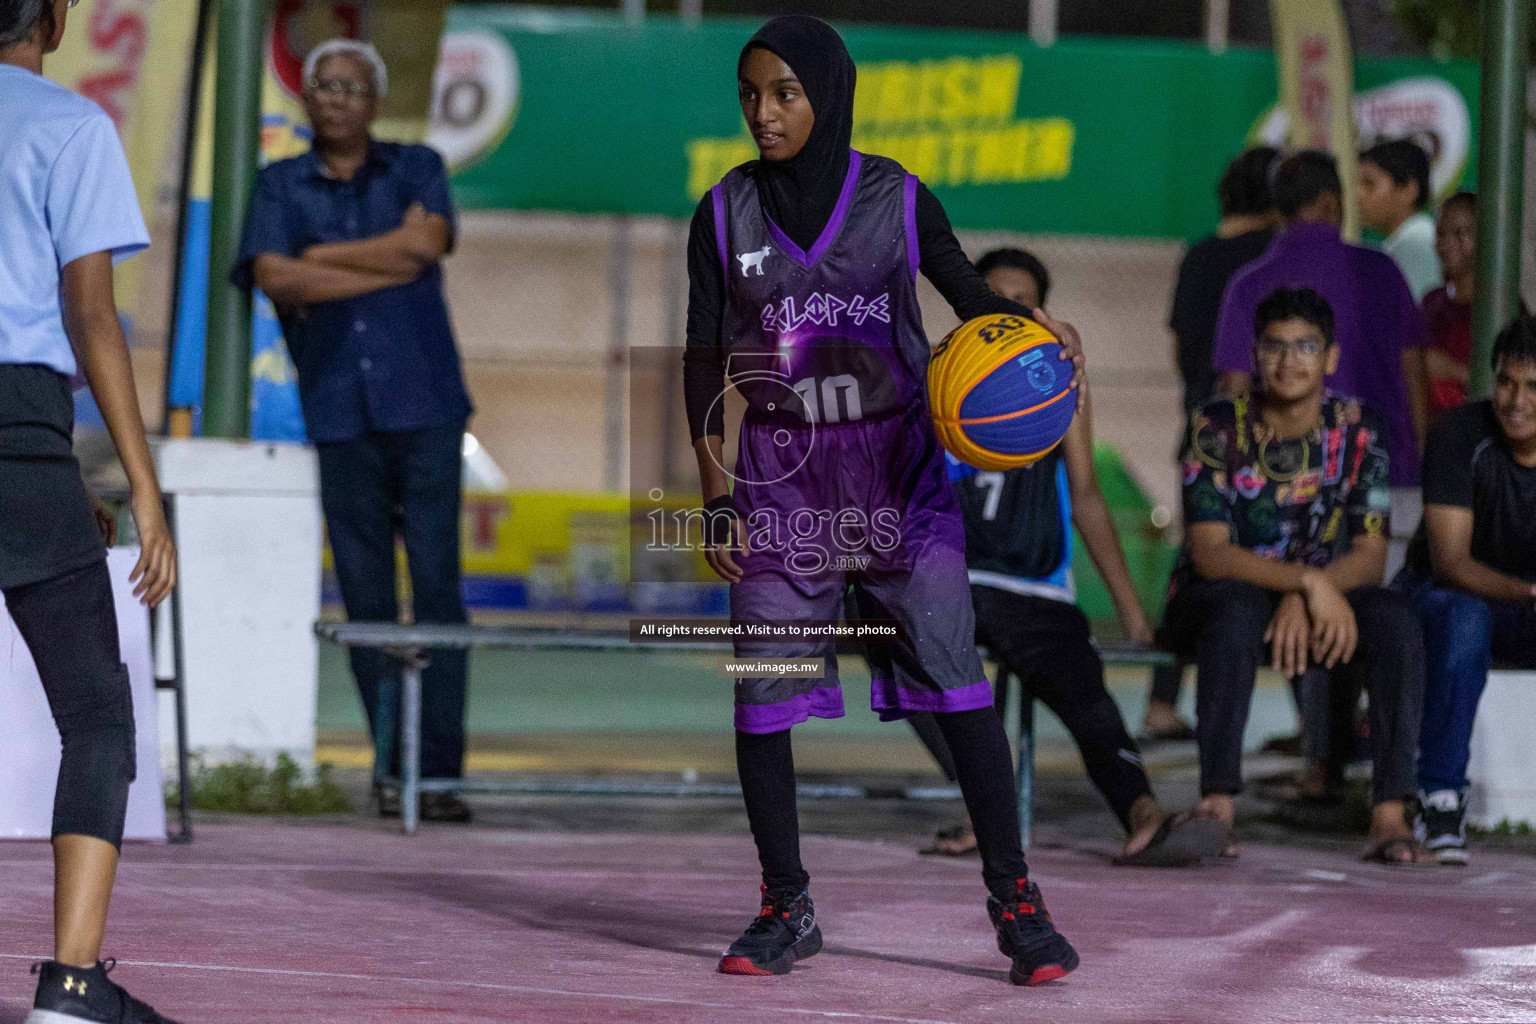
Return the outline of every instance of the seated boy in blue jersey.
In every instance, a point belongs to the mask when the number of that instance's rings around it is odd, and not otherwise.
[[[1536,320],[1523,315],[1499,333],[1491,356],[1496,380],[1493,398],[1448,411],[1429,431],[1424,464],[1424,514],[1404,567],[1392,586],[1412,599],[1423,623],[1428,665],[1420,736],[1418,837],[1443,865],[1468,863],[1464,825],[1470,740],[1476,711],[1493,659],[1536,669]]]
[[[1077,743],[1089,775],[1128,833],[1121,857],[1123,863],[1181,865],[1220,853],[1221,834],[1204,821],[1173,817],[1158,805],[1138,751],[1104,682],[1104,668],[1092,645],[1088,619],[1076,605],[1071,565],[1072,529],[1075,524],[1108,589],[1128,638],[1149,644],[1154,634],[1139,604],[1109,509],[1094,471],[1090,395],[1085,383],[1079,412],[1063,443],[1036,464],[1004,473],[978,471],[949,458],[951,477],[957,480],[965,526],[966,554],[978,641],[1063,721]],[[1017,249],[1000,249],[985,254],[975,265],[991,290],[1028,308],[1043,307],[1051,284],[1047,269],[1033,254]],[[953,777],[949,749],[928,716],[914,716],[913,726],[948,776]],[[976,844],[968,823],[940,833],[931,851],[956,856],[973,851]],[[1003,714],[1007,693],[995,692],[994,706]]]
[[[1395,864],[1415,861],[1419,853],[1406,817],[1406,799],[1412,794],[1424,671],[1423,643],[1417,619],[1406,599],[1383,588],[1389,519],[1388,458],[1379,419],[1357,400],[1326,394],[1323,380],[1339,362],[1332,307],[1316,290],[1281,286],[1258,302],[1252,327],[1258,388],[1253,394],[1209,401],[1193,413],[1183,469],[1186,540],[1173,576],[1162,639],[1172,651],[1197,662],[1197,733],[1202,797],[1195,812],[1233,828],[1235,795],[1242,789],[1243,738],[1256,676],[1268,648],[1272,667],[1292,678],[1314,666],[1327,671],[1335,721],[1348,720],[1363,686],[1369,697],[1373,758],[1373,812],[1366,858]],[[1333,728],[1327,768],[1337,781],[1352,744],[1353,730]],[[1236,855],[1235,833],[1230,833],[1229,855]]]

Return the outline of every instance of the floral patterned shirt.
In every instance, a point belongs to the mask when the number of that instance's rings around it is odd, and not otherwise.
[[[1319,425],[1306,436],[1278,439],[1264,423],[1252,396],[1209,401],[1194,412],[1182,468],[1185,529],[1198,522],[1227,523],[1232,543],[1272,560],[1322,567],[1346,551],[1355,536],[1387,536],[1389,526],[1388,456],[1379,420],[1356,399],[1328,394],[1323,399]],[[1173,590],[1196,576],[1186,545],[1173,574]]]

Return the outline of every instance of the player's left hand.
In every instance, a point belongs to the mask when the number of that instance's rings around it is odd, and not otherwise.
[[[130,505],[140,539],[141,553],[138,562],[130,575],[130,582],[135,584],[133,592],[146,607],[155,607],[167,597],[176,584],[177,571],[176,552],[165,516],[161,495],[158,491],[146,492],[134,491]]]
[[[1079,333],[1075,327],[1069,323],[1054,319],[1042,308],[1035,308],[1032,314],[1036,321],[1056,336],[1063,349],[1060,359],[1073,361],[1074,369],[1072,387],[1078,389],[1077,408],[1081,411],[1085,396],[1080,386],[1084,380],[1084,366],[1085,362]]]
[[[106,546],[110,548],[116,545],[118,530],[117,514],[97,495],[93,491],[87,491],[96,524]]]

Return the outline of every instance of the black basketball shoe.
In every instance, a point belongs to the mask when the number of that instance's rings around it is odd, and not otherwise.
[[[1018,985],[1033,986],[1064,977],[1079,965],[1079,956],[1067,940],[1056,930],[1044,903],[1039,887],[1025,879],[1018,879],[1013,897],[1008,902],[991,895],[987,904],[988,913],[996,928],[999,951],[1013,959],[1009,980]]]
[[[34,964],[31,972],[40,976],[33,1009],[24,1024],[176,1024],[145,1003],[133,997],[108,977],[116,962],[109,959],[89,969],[76,968],[50,961]]]
[[[1466,843],[1466,796],[1458,791],[1448,789],[1418,794],[1418,815],[1415,824],[1416,837],[1425,849],[1433,853],[1441,865],[1466,866],[1469,862],[1469,854]]]
[[[722,956],[718,968],[721,973],[748,975],[780,975],[788,973],[795,961],[812,956],[822,949],[822,935],[815,919],[814,907],[807,889],[771,897],[765,884],[762,888],[762,906],[758,916]]]

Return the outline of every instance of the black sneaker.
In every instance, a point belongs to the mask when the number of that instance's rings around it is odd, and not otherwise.
[[[449,792],[423,794],[420,801],[420,816],[422,821],[440,823],[467,823],[472,821],[473,815],[471,809],[457,794]]]
[[[384,818],[399,818],[401,814],[401,805],[400,790],[398,786],[385,784],[379,781],[374,781],[372,787],[379,817]]]
[[[1025,879],[1018,879],[1014,896],[1006,902],[994,896],[989,897],[987,905],[988,913],[996,928],[999,951],[1013,960],[1009,979],[1016,985],[1034,986],[1064,977],[1079,965],[1079,956],[1072,946],[1055,928],[1038,886]]]
[[[420,820],[424,822],[441,823],[467,823],[473,820],[473,811],[456,793],[422,793],[418,802]],[[395,819],[401,817],[401,795],[399,787],[375,782],[372,787],[380,818]]]
[[[1447,789],[1426,793],[1421,791],[1418,797],[1419,808],[1415,828],[1416,837],[1423,847],[1434,854],[1439,863],[1445,865],[1464,866],[1469,863],[1465,829],[1466,800],[1464,794]]]
[[[718,969],[722,973],[748,975],[780,975],[788,973],[795,961],[812,956],[822,949],[822,935],[816,923],[813,902],[805,889],[771,898],[765,884],[762,888],[762,906],[758,916],[722,956]]]
[[[175,1024],[110,980],[108,975],[116,963],[110,959],[89,969],[76,968],[50,961],[34,964],[31,972],[40,976],[33,1009],[24,1024]]]

